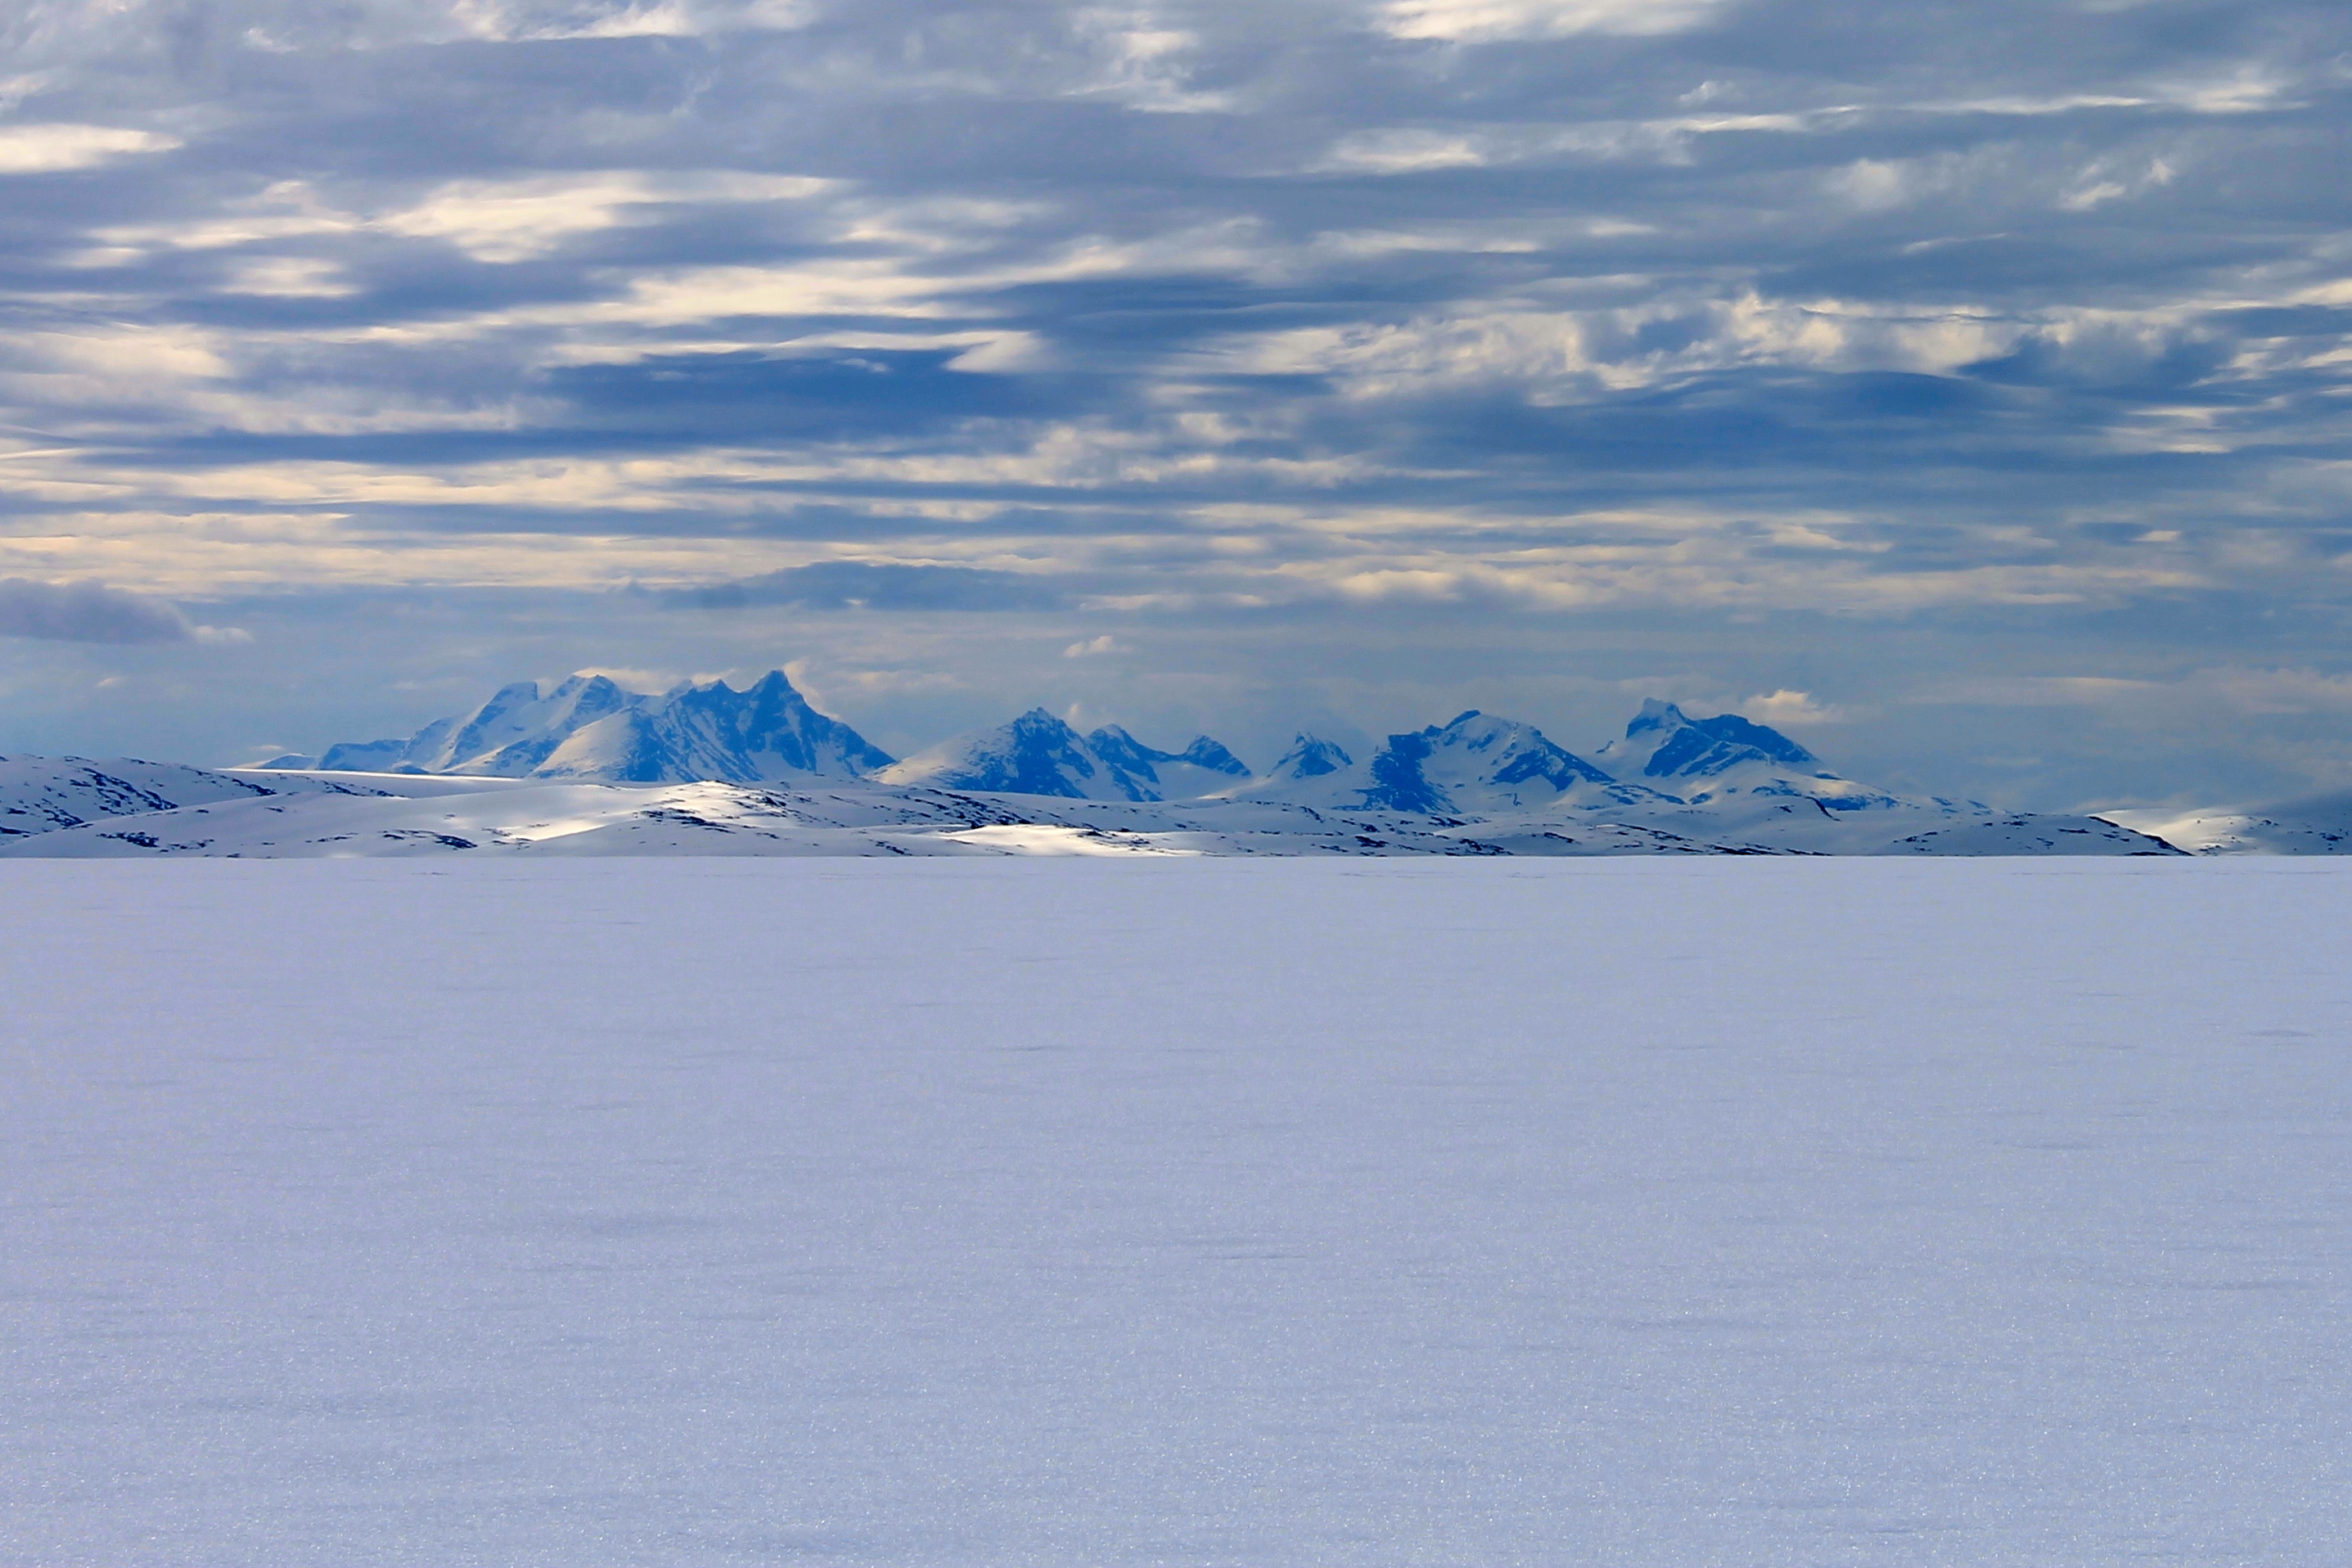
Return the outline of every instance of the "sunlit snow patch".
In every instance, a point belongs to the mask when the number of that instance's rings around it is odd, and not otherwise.
[[[984,826],[939,836],[951,841],[981,846],[1009,854],[1034,856],[1069,856],[1198,855],[1201,851],[1160,846],[1140,837],[1111,834],[1090,828],[1042,825],[1007,825]]]

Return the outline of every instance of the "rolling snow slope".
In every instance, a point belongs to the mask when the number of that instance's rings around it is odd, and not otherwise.
[[[0,1561],[33,1568],[596,1568],[799,1563],[823,1568],[1683,1568],[2085,1565],[2324,1568],[2352,1537],[2352,875],[2321,860],[1397,864],[574,861],[0,866]]]
[[[77,827],[89,822],[168,811],[181,806],[250,799],[284,793],[349,795],[355,786],[338,781],[274,774],[266,782],[236,773],[131,759],[98,759],[0,756],[0,841]]]
[[[1660,800],[1640,805],[1455,816],[1362,807],[1342,810],[1269,799],[1102,800],[848,781],[744,786],[714,782],[646,786],[526,779],[266,773],[271,782],[348,780],[367,791],[240,798],[130,815],[0,842],[0,857],[80,858],[370,857],[482,851],[552,855],[880,855],[1114,853],[1233,856],[1569,856],[1657,854],[2171,854],[2163,843],[2091,818],[2011,817],[1958,835],[1942,816],[1892,811],[1833,815],[1815,803],[1755,798],[1733,812]]]

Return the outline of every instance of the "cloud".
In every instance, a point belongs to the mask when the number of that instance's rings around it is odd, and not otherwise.
[[[2235,715],[2303,715],[2338,718],[2352,713],[2352,673],[2332,673],[2310,667],[2255,667],[2223,665],[2194,669],[2172,680],[2094,676],[2053,676],[1962,680],[1946,689],[1957,700],[1997,705],[2079,707],[2095,709],[2167,707],[2231,712]]]
[[[1584,32],[1644,35],[1679,32],[1704,24],[1723,0],[1393,0],[1381,11],[1383,27],[1396,37],[1471,41],[1556,37]]]
[[[437,187],[415,205],[384,214],[373,221],[387,233],[448,239],[475,260],[510,264],[543,255],[576,237],[634,223],[653,222],[659,208],[700,204],[738,205],[806,198],[824,189],[827,182],[803,177],[768,176],[726,173],[603,171],[593,173],[516,179],[456,181]]]
[[[84,169],[121,157],[171,151],[184,145],[177,137],[133,129],[89,124],[56,123],[0,127],[0,175],[41,174]]]
[[[1129,647],[1109,634],[1104,634],[1092,638],[1072,643],[1063,649],[1064,658],[1081,658],[1097,657],[1131,651]]]
[[[1001,611],[1045,609],[1061,605],[1067,596],[1058,584],[1025,574],[978,568],[831,560],[753,577],[689,588],[646,591],[665,603],[704,609],[732,609],[763,605],[814,609],[859,609],[897,611]]]
[[[51,584],[15,577],[0,579],[0,636],[34,639],[123,645],[194,642],[239,642],[250,640],[242,630],[197,626],[170,604],[91,582]]]
[[[1847,715],[1837,706],[1820,703],[1808,692],[1783,688],[1746,699],[1735,710],[1745,716],[1769,725],[1800,726],[1843,722]]]
[[[2177,680],[2190,668],[2352,668],[2352,272],[2336,211],[2352,13],[2312,0],[2209,8],[1986,1],[1955,51],[1948,6],[1885,0],[1866,29],[1801,0],[1339,0],[1327,6],[1217,6],[1180,0],[126,0],[31,11],[11,38],[0,168],[24,176],[0,257],[0,575],[103,581],[166,603],[252,595],[221,617],[260,628],[353,593],[418,641],[370,643],[372,661],[466,661],[473,682],[576,663],[698,670],[807,654],[914,740],[1049,695],[988,687],[992,674],[1245,694],[1278,748],[1276,679],[1325,679],[1318,710],[1385,733],[1390,690],[1500,710],[1487,693],[1413,686],[1423,667],[1559,669],[1678,650],[1675,690],[1835,694],[1854,737],[1944,681]],[[2011,744],[1919,739],[1962,773],[1991,755],[2097,760],[2092,725]],[[515,668],[439,607],[454,594],[516,616]],[[2010,702],[1981,721],[2027,730],[2070,708]],[[319,611],[316,636],[361,639],[365,620]],[[2244,710],[2293,728],[2276,682]],[[1126,657],[1062,658],[1106,636]]]

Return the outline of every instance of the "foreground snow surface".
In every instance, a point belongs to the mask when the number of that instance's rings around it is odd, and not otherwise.
[[[459,860],[0,864],[0,1561],[26,1564],[1329,1564],[2320,1563],[2352,1538],[2352,967],[2342,962],[2352,878],[2326,860]]]

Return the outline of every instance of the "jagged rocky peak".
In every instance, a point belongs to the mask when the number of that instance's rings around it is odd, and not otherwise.
[[[536,682],[510,683],[469,714],[436,721],[407,739],[335,745],[320,761],[323,770],[444,773],[494,777],[555,777],[635,783],[773,781],[804,774],[858,777],[888,765],[891,759],[844,723],[814,710],[779,669],[740,692],[721,681],[681,685],[659,695],[629,692],[604,675],[577,674],[543,694]]]

